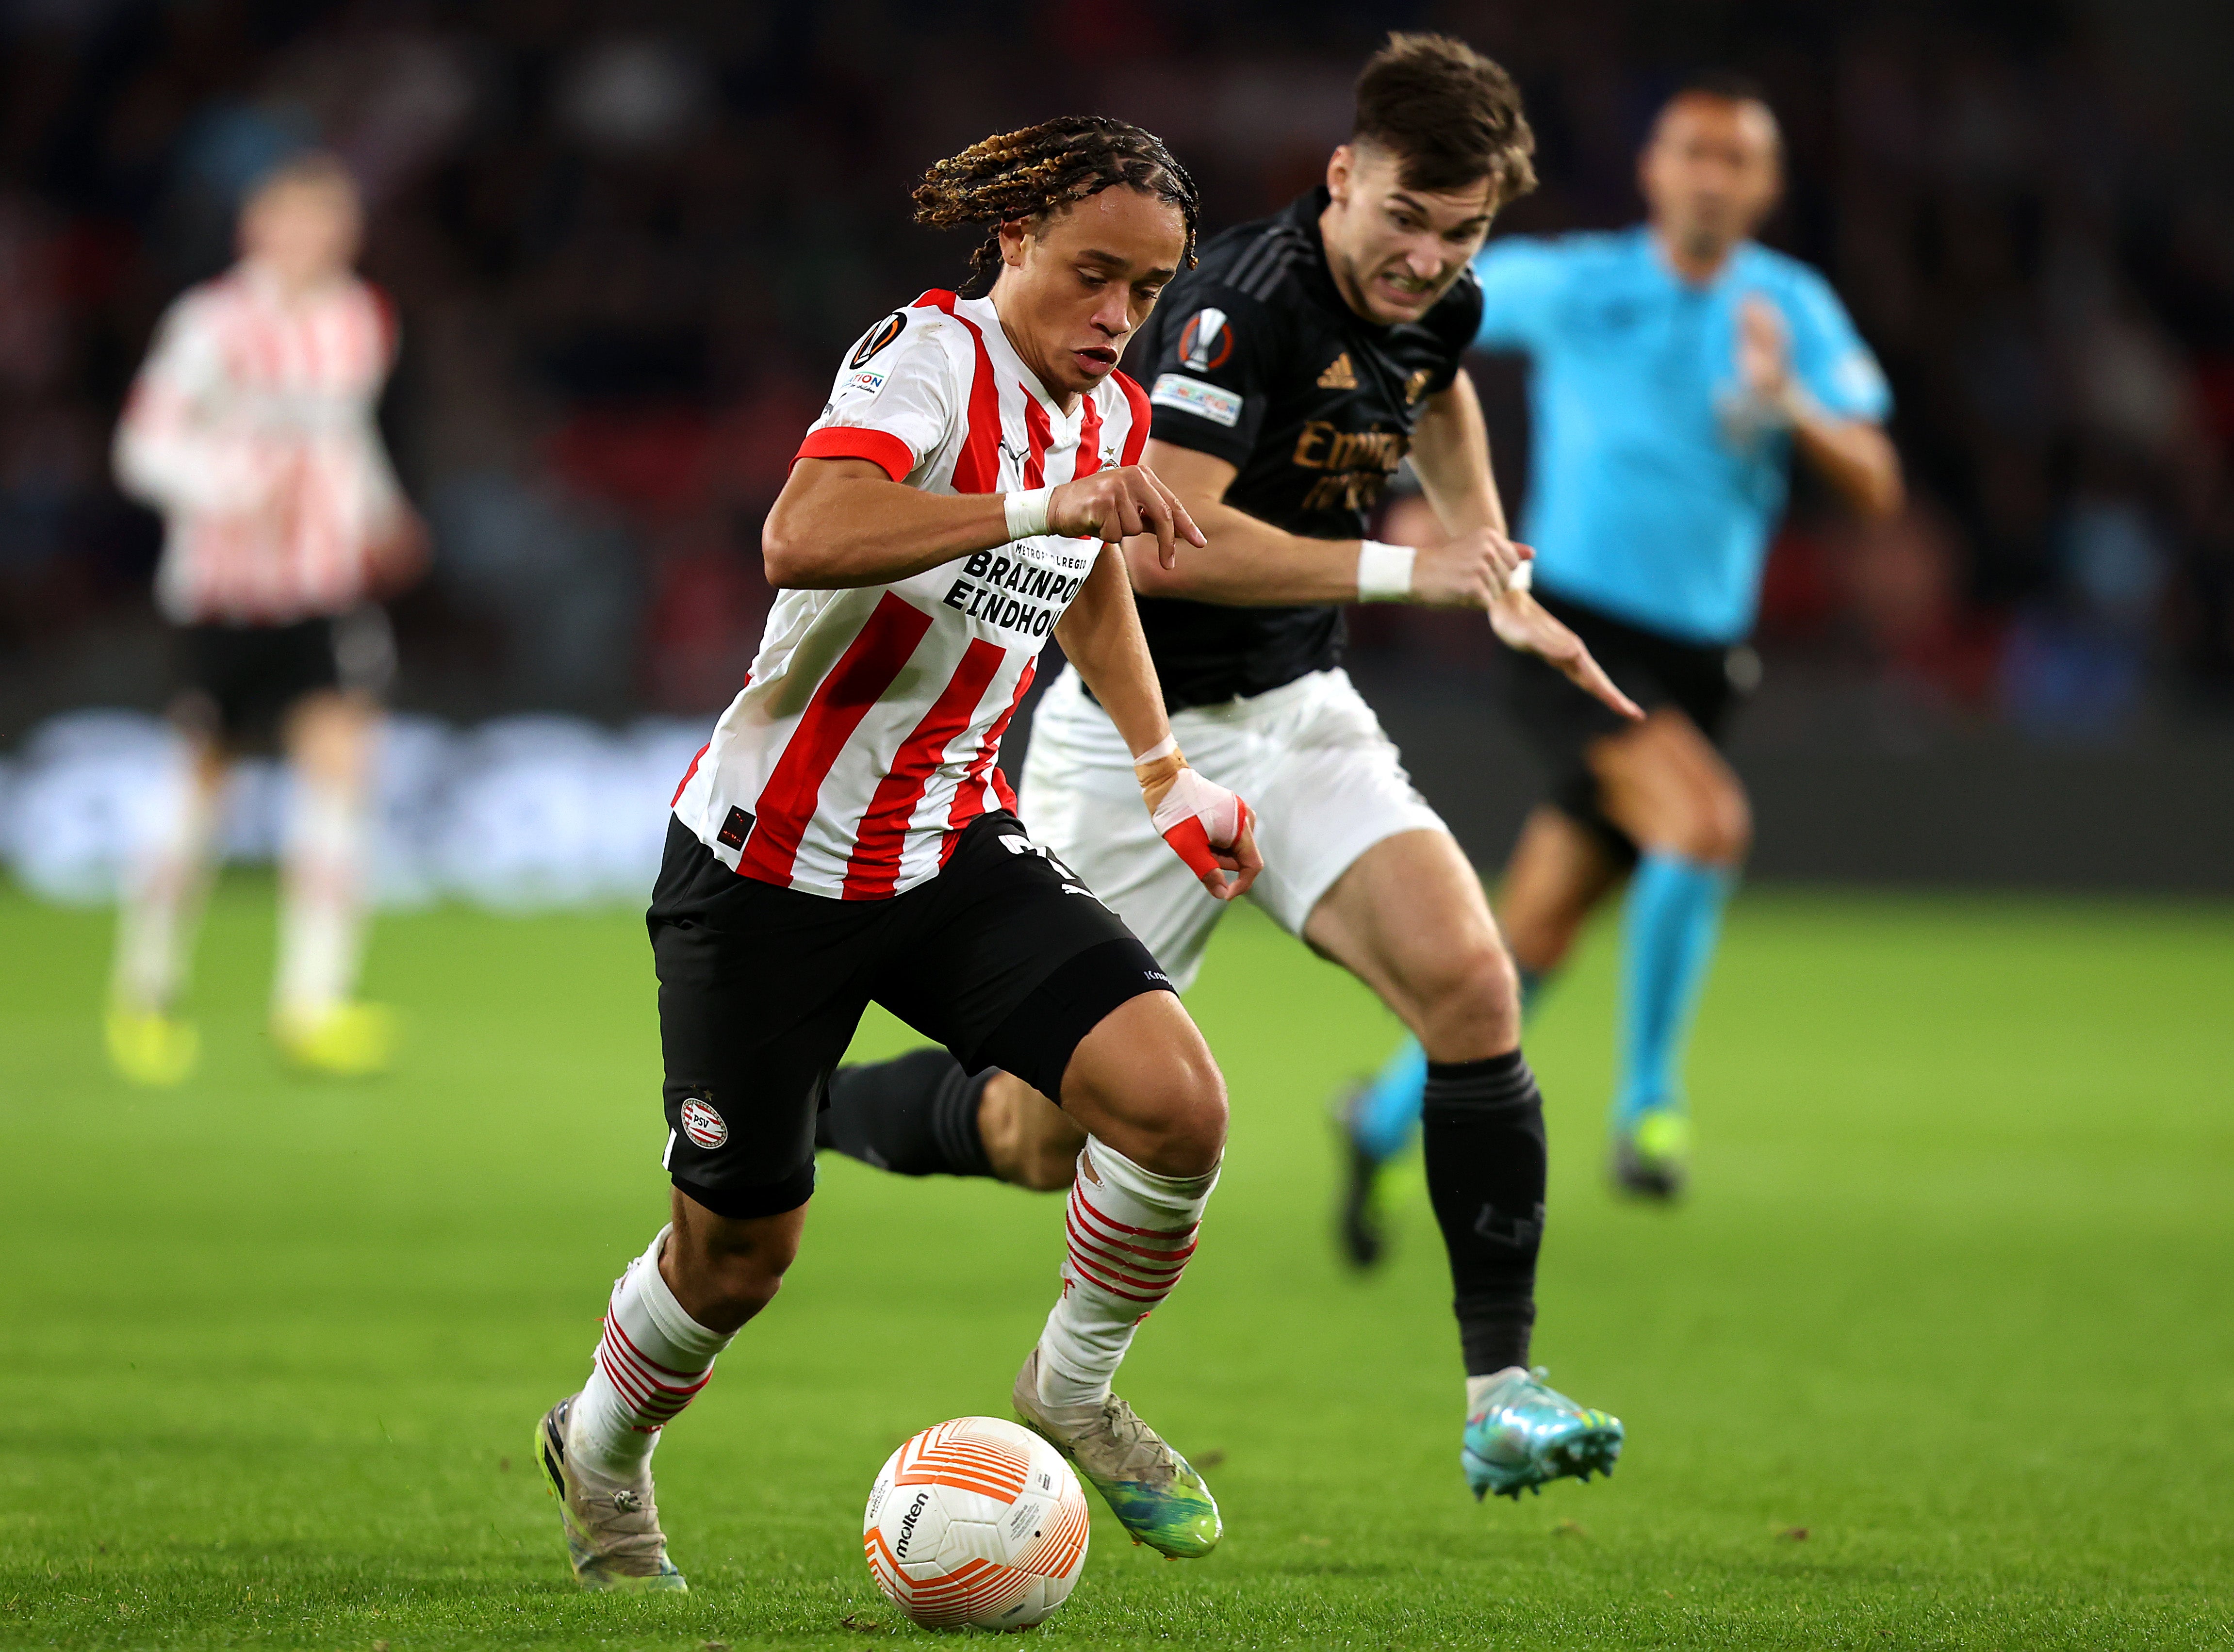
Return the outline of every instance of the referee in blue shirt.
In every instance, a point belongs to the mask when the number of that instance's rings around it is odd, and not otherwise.
[[[1626,877],[1619,1078],[1613,1117],[1615,1181],[1630,1192],[1667,1198],[1682,1189],[1689,1142],[1677,1061],[1714,947],[1721,911],[1750,845],[1748,800],[1718,745],[1732,702],[1747,687],[1754,658],[1742,646],[1754,624],[1766,551],[1786,502],[1793,452],[1854,510],[1873,516],[1898,511],[1904,493],[1898,456],[1883,428],[1891,401],[1878,364],[1819,273],[1749,238],[1775,205],[1781,185],[1779,127],[1758,89],[1730,77],[1690,83],[1662,109],[1639,163],[1649,222],[1623,232],[1498,238],[1475,261],[1485,305],[1477,346],[1524,353],[1531,361],[1532,474],[1523,537],[1535,549],[1534,591],[1650,715],[1625,726],[1557,674],[1518,658],[1512,708],[1552,772],[1549,799],[1530,816],[1506,875],[1499,914],[1528,998],[1564,960],[1588,913]],[[1360,1261],[1372,1250],[1374,1170],[1409,1139],[1423,1065],[1414,1045],[1400,1053],[1350,1109],[1355,1170],[1344,1231]]]

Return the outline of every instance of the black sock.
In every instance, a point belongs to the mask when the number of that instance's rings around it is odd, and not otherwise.
[[[1546,1155],[1541,1098],[1532,1074],[1519,1050],[1470,1063],[1428,1063],[1422,1114],[1426,1174],[1433,1204],[1449,1256],[1466,1373],[1473,1376],[1526,1363],[1534,1313],[1533,1285],[1545,1216]]]
[[[977,1107],[994,1068],[972,1077],[943,1048],[930,1047],[887,1061],[841,1068],[830,1080],[826,1107],[818,1116],[815,1142],[876,1166],[907,1175],[945,1174],[984,1177],[993,1174],[979,1130]]]

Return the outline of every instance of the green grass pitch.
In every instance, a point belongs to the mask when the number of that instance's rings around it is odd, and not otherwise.
[[[2218,907],[1756,892],[1735,906],[1691,1068],[1702,1138],[1695,1198],[1676,1213],[1617,1205],[1601,1187],[1599,1112],[1608,1086],[1613,937],[1598,930],[1530,1038],[1551,1106],[1553,1188],[1537,1352],[1558,1385],[1625,1418],[1630,1448],[1613,1479],[1478,1507],[1457,1472],[1460,1375],[1433,1220],[1415,1187],[1384,1276],[1347,1277],[1328,1242],[1329,1084],[1382,1056],[1393,1026],[1362,990],[1247,912],[1230,923],[1193,1003],[1230,1076],[1236,1111],[1228,1172],[1185,1286],[1145,1329],[1121,1388],[1209,1472],[1229,1523],[1220,1551],[1187,1566],[1130,1547],[1103,1510],[1079,1591],[1039,1637],[1075,1646],[2161,1647],[2231,1644],[2234,1561],[2234,911]],[[95,1059],[108,919],[0,901],[0,1645],[841,1647],[917,1635],[874,1591],[857,1539],[872,1472],[905,1434],[954,1414],[996,1413],[1051,1297],[1061,1245],[1058,1203],[990,1185],[906,1181],[830,1163],[790,1284],[661,1451],[661,1499],[688,1598],[611,1601],[574,1590],[526,1447],[532,1420],[585,1370],[607,1283],[662,1218],[654,1007],[641,924],[628,914],[509,921],[447,910],[382,923],[369,985],[408,1014],[410,1041],[394,1076],[351,1087],[286,1077],[259,1038],[271,920],[268,883],[225,887],[203,948],[204,1072],[176,1094],[132,1093]],[[908,1041],[880,1022],[864,1053]]]

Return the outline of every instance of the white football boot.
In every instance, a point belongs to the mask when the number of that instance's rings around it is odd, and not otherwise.
[[[578,1581],[586,1589],[632,1591],[688,1591],[686,1578],[667,1557],[665,1537],[660,1529],[649,1466],[630,1482],[614,1482],[581,1473],[568,1463],[566,1454],[567,1418],[577,1394],[557,1403],[536,1425],[533,1449],[560,1510],[570,1562]]]

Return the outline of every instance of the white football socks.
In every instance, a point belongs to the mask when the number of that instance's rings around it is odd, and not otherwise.
[[[664,1424],[683,1409],[710,1379],[714,1361],[735,1334],[715,1332],[698,1323],[684,1310],[660,1274],[659,1259],[671,1229],[663,1225],[644,1253],[632,1260],[613,1289],[589,1379],[569,1414],[567,1454],[576,1469],[610,1479],[632,1480],[643,1470]]]
[[[281,916],[275,1009],[282,1015],[297,1021],[314,1021],[349,1000],[354,993],[363,941],[368,834],[363,801],[358,788],[298,775],[286,827],[283,849]]]
[[[1175,1285],[1195,1246],[1198,1223],[1218,1177],[1216,1170],[1195,1178],[1169,1178],[1148,1171],[1098,1139],[1088,1137],[1068,1200],[1062,1296],[1050,1314],[1039,1342],[1039,1394],[1042,1404],[1064,1407],[1098,1404],[1108,1395],[1112,1379],[1141,1322]]]
[[[120,1006],[140,1013],[167,1011],[173,1005],[186,984],[193,942],[216,865],[224,786],[206,786],[193,761],[181,759],[163,783],[154,830],[129,867],[120,902],[118,943],[112,978],[112,997]]]
[[[1483,1414],[1485,1397],[1492,1389],[1516,1374],[1526,1375],[1526,1368],[1513,1366],[1493,1373],[1468,1375],[1466,1380],[1467,1417],[1471,1420]]]

